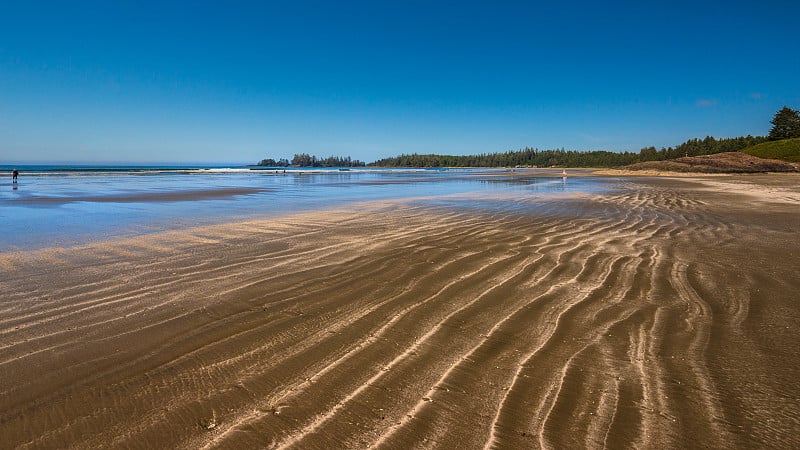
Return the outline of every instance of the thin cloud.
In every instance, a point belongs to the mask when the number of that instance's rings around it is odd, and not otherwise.
[[[702,108],[709,107],[713,106],[717,104],[717,101],[712,99],[701,99],[696,102],[696,106]]]

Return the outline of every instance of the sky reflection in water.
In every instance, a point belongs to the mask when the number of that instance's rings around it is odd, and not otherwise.
[[[18,186],[12,185],[10,176],[0,178],[0,223],[4,231],[0,240],[0,250],[29,249],[58,245],[69,246],[91,241],[236,220],[274,217],[295,212],[342,207],[359,202],[392,199],[413,199],[417,202],[444,207],[487,209],[517,207],[501,198],[526,198],[576,192],[596,192],[604,189],[606,183],[596,178],[571,178],[563,181],[555,171],[552,177],[522,178],[501,170],[395,171],[376,170],[328,171],[305,171],[297,169],[287,172],[243,170],[229,171],[203,171],[87,172],[23,171]],[[502,200],[485,200],[496,197]]]

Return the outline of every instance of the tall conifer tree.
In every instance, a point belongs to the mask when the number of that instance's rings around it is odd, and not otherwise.
[[[795,138],[800,138],[800,112],[799,112],[785,106],[777,112],[771,122],[773,126],[769,134],[769,140],[777,140]]]

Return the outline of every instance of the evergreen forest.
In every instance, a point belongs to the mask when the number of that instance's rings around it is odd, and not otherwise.
[[[554,150],[540,150],[532,148],[525,148],[520,150],[467,156],[460,156],[429,154],[412,154],[379,160],[369,165],[379,167],[546,167],[552,166],[567,167],[617,167],[647,161],[658,161],[687,156],[695,156],[738,151],[768,141],[766,137],[748,136],[742,137],[717,139],[709,136],[703,139],[691,139],[677,146],[658,149],[654,147],[644,148],[637,152],[582,151],[558,149]]]

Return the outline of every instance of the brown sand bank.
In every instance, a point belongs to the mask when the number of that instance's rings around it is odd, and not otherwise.
[[[740,152],[725,152],[717,154],[685,157],[662,161],[651,161],[633,164],[625,167],[626,171],[665,171],[675,173],[765,173],[769,172],[782,173],[800,172],[800,164],[778,160],[761,158]]]
[[[783,197],[759,196],[759,178],[714,180],[740,189],[686,180],[622,180],[612,195],[554,200],[492,214],[427,208],[413,204],[375,204],[358,210],[298,215],[277,220],[224,225],[62,249],[0,255],[0,447],[5,448],[218,448],[358,448],[374,445],[386,448],[799,448],[800,442],[800,211],[798,178],[784,177],[768,181]]]

